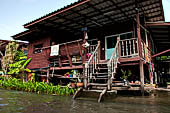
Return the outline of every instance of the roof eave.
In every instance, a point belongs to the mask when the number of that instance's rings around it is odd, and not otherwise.
[[[47,19],[56,15],[60,14],[69,10],[76,7],[81,5],[85,3],[91,1],[89,0],[80,0],[76,2],[63,8],[56,11],[54,11],[54,12],[44,16],[33,21],[25,24],[23,25],[25,29],[26,28],[27,28],[35,24]]]

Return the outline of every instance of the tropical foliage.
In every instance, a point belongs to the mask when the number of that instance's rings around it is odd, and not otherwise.
[[[31,72],[30,70],[26,68],[27,64],[31,61],[31,58],[27,59],[26,53],[25,55],[21,49],[19,49],[19,44],[16,42],[14,41],[7,44],[9,45],[6,46],[5,57],[4,55],[1,63],[2,67],[4,73],[7,74],[16,75],[21,78],[24,79],[25,75],[25,72]]]
[[[9,42],[7,46],[6,47],[5,54],[2,59],[1,61],[1,65],[4,72],[6,74],[8,70],[9,66],[9,64],[13,64],[15,60],[15,56],[16,56],[19,45],[20,44],[18,44],[15,42]]]
[[[19,79],[13,78],[9,78],[8,80],[4,77],[0,77],[0,88],[3,88],[12,90],[16,90],[30,92],[34,92],[39,94],[40,93],[48,94],[63,95],[70,95],[75,93],[75,89],[71,88],[67,87],[69,86],[63,87],[59,86],[61,85],[54,86],[51,82],[50,84],[43,82],[38,82],[30,81],[24,82]]]

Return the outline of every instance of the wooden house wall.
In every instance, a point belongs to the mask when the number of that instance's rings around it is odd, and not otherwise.
[[[47,47],[50,46],[50,42],[51,40],[50,36],[46,36],[48,37],[44,37],[40,39],[34,40],[32,40],[29,44],[28,56],[27,54],[28,58],[32,58],[31,62],[28,64],[28,68],[31,69],[36,69],[46,67],[48,67],[49,63],[48,59],[50,54],[50,49],[45,49],[40,53],[33,53],[34,49],[34,46],[39,44],[43,44],[43,47]]]

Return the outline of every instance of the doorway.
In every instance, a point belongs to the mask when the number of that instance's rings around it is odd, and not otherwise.
[[[115,34],[117,35],[106,36],[105,39],[105,59],[107,60],[111,58],[112,54],[115,49],[115,48],[117,41],[117,37],[120,37],[121,40],[127,39],[134,38],[133,36],[133,32],[124,32],[126,33]]]

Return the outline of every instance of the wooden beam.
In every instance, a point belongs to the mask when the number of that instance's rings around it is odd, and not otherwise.
[[[59,61],[59,67],[62,67],[62,61],[60,56],[58,57]]]
[[[139,63],[129,63],[125,64],[120,64],[120,66],[130,66],[139,65]]]
[[[126,58],[120,58],[119,61],[120,63],[133,61],[139,61],[140,59],[140,57],[136,56],[138,57]]]
[[[83,69],[83,66],[81,64],[80,66],[76,66],[68,67],[50,67],[50,70],[54,70],[52,69],[57,70],[63,70],[76,69]]]
[[[138,50],[139,53],[139,57],[143,58],[142,57],[142,47],[141,43],[142,45],[141,35],[140,22],[139,11],[137,10],[136,18],[137,26],[137,30],[138,44],[138,48],[139,52]]]
[[[163,51],[152,56],[152,58],[156,57],[165,53],[170,52],[170,49],[166,49],[168,50]]]
[[[83,63],[85,62],[82,52],[82,48],[79,41],[78,40],[78,45],[80,53],[81,58]]]
[[[149,26],[170,26],[170,22],[146,22],[146,25]]]
[[[68,56],[70,66],[72,67],[72,60],[70,56],[67,44],[65,44],[65,49],[67,54],[67,58]]]
[[[144,93],[144,73],[143,60],[141,60],[142,56],[142,47],[141,43],[142,45],[141,36],[140,23],[139,10],[137,9],[136,12],[136,16],[137,26],[137,30],[138,44],[139,55],[140,59],[139,63],[141,64],[139,66],[140,70],[140,74],[141,88],[141,92]],[[136,0],[136,8],[139,8],[138,7],[137,1]]]

